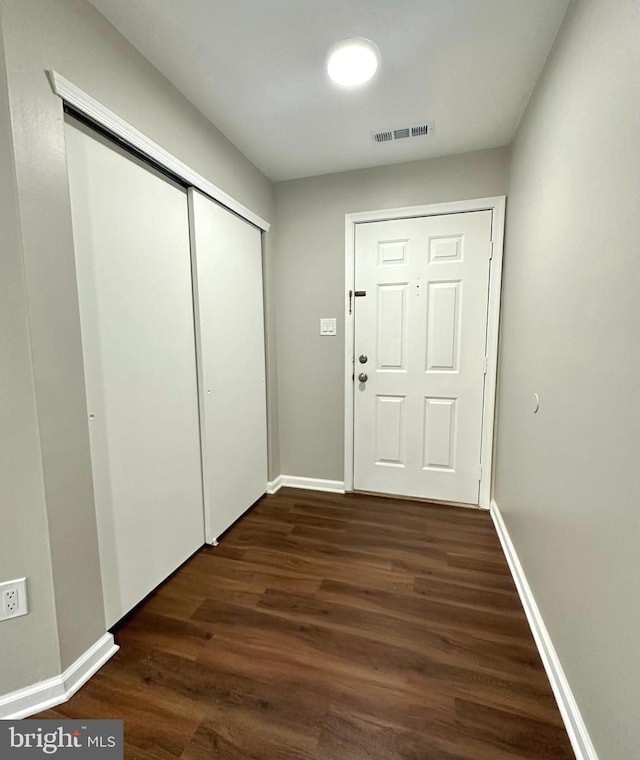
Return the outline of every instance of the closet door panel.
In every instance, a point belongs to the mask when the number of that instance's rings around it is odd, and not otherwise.
[[[211,541],[217,538],[266,491],[267,471],[266,398],[262,263],[260,230],[195,190],[189,190],[191,221],[193,266],[195,275],[196,317],[200,352],[203,466],[207,514],[207,539]]]
[[[195,347],[187,198],[185,190],[79,123],[68,118],[66,131],[93,471],[107,625],[111,626],[202,545],[204,538]]]

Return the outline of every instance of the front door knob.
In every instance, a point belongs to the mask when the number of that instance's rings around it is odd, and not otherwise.
[[[364,372],[363,372],[358,375],[358,378],[361,383],[366,383],[368,379],[368,375]]]

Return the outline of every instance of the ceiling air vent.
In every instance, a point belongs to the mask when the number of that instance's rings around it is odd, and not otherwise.
[[[373,133],[373,141],[380,143],[389,142],[430,135],[433,131],[433,122],[425,122],[420,124],[404,127],[379,131]]]

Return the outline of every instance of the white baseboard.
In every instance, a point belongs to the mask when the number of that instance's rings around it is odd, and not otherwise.
[[[599,760],[561,664],[509,534],[497,504],[492,500],[490,508],[490,513],[511,572],[531,630],[549,680],[577,760]]]
[[[277,477],[272,481],[267,482],[267,494],[272,495],[276,493],[282,486],[282,477],[281,475]]]
[[[344,481],[330,480],[284,475],[280,475],[275,480],[268,483],[268,488],[267,493],[272,494],[276,493],[281,487],[290,487],[311,490],[336,493],[345,493]]]
[[[119,649],[110,633],[106,633],[68,668],[60,675],[18,690],[0,697],[0,719],[21,719],[58,705],[66,701],[106,663]]]

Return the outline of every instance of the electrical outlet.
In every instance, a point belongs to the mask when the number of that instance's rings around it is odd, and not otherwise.
[[[0,583],[0,620],[4,620],[24,615],[28,613],[28,602],[26,582],[26,578],[22,578],[11,581]]]
[[[4,596],[5,608],[8,614],[14,614],[18,607],[18,594],[17,589],[13,588],[4,592]]]

